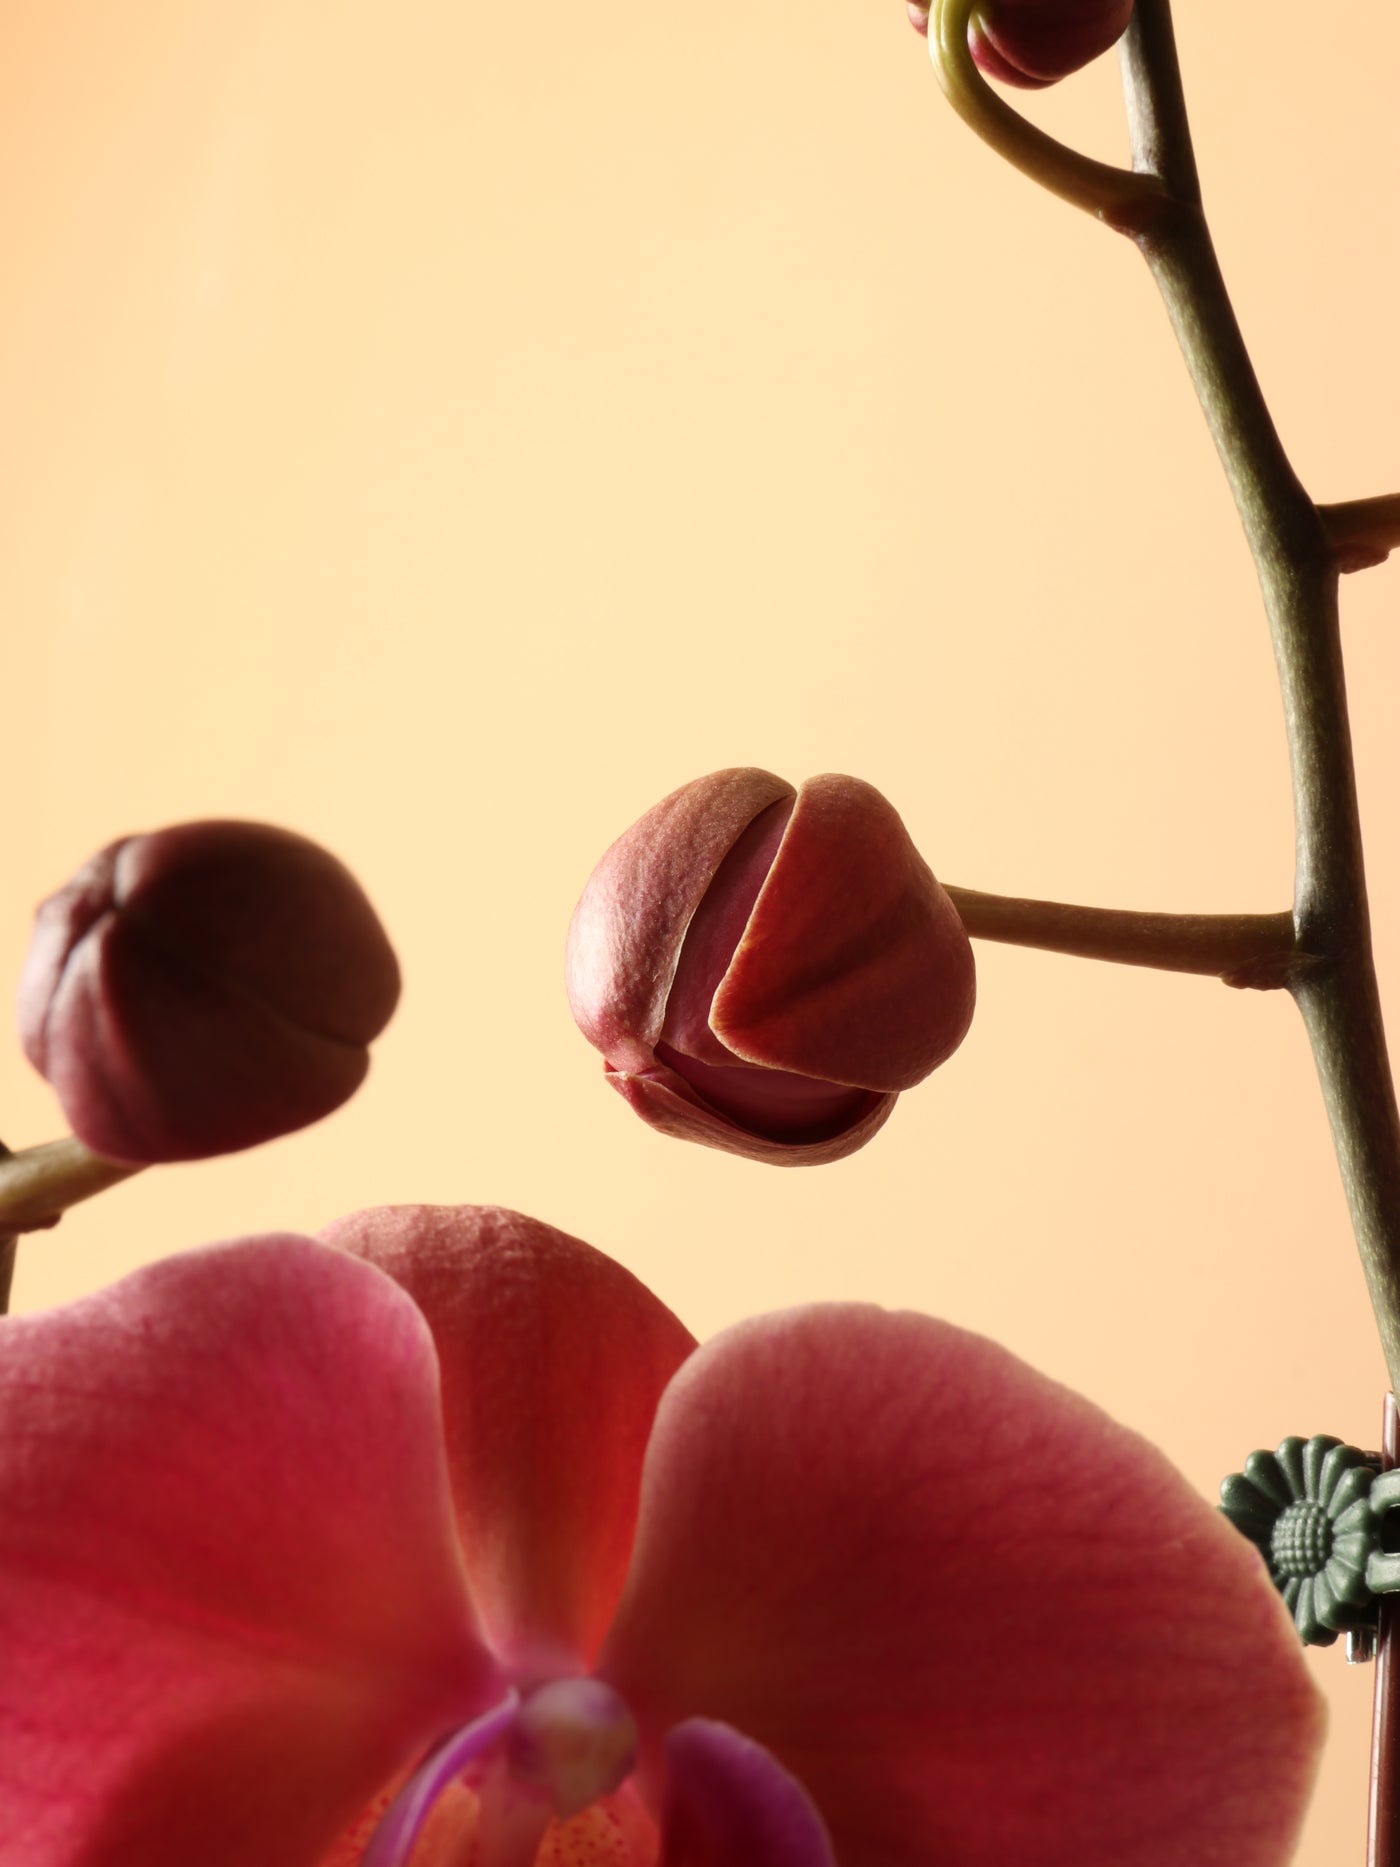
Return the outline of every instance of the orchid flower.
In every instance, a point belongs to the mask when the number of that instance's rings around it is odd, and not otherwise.
[[[270,1235],[179,1254],[66,1307],[0,1323],[0,1861],[9,1867],[583,1867],[1281,1867],[1293,1842],[1319,1735],[1320,1711],[1289,1621],[1256,1553],[1148,1444],[988,1341],[927,1317],[850,1304],[808,1306],[739,1323],[699,1348],[675,1317],[621,1266],[545,1225],[494,1209],[397,1208],[342,1220],[320,1240]]]

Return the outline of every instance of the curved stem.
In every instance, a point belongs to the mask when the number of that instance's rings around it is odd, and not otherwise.
[[[0,1156],[0,1232],[17,1234],[52,1227],[68,1208],[101,1192],[144,1170],[141,1165],[114,1161],[94,1153],[72,1136]]]
[[[1166,193],[1156,174],[1136,173],[1083,156],[1033,126],[996,94],[977,68],[968,45],[968,24],[980,0],[934,0],[929,19],[928,40],[930,57],[941,86],[956,111],[977,134],[1007,160],[1049,190],[1122,231],[1133,229]]]
[[[945,889],[970,936],[1097,960],[1219,977],[1233,985],[1266,988],[1287,986],[1292,975],[1311,966],[1311,957],[1297,947],[1292,914],[1192,915],[1105,909],[1005,896],[946,885]]]
[[[1281,684],[1293,783],[1296,845],[1295,920],[1298,943],[1316,962],[1288,980],[1308,1031],[1392,1384],[1400,1380],[1400,1121],[1386,1050],[1374,969],[1338,618],[1338,566],[1324,522],[1301,486],[1281,446],[1235,320],[1195,192],[1174,198],[1136,238],[1163,295],[1229,481],[1257,567]],[[1168,0],[1139,0],[1121,51],[1137,166],[1165,178],[1195,176]]]

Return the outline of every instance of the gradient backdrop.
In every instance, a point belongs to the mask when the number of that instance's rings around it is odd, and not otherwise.
[[[516,8],[434,0],[7,0],[0,63],[0,462],[6,839],[0,978],[17,976],[33,904],[114,834],[207,814],[272,818],[329,843],[363,878],[402,954],[407,992],[362,1095],[322,1127],[244,1157],[139,1178],[21,1247],[16,1308],[55,1304],[185,1244],[396,1201],[496,1201],[525,1209],[614,1252],[703,1335],[754,1309],[837,1296],[922,1307],[991,1333],[1159,1441],[1206,1492],[1254,1446],[1320,1429],[1374,1443],[1384,1380],[1302,1029],[1285,997],[982,945],[979,1014],[964,1048],[855,1159],[792,1175],[660,1139],[607,1090],[563,1003],[560,954],[571,905],[601,849],[663,792],[723,764],[856,772],[888,792],[940,877],[970,886],[1157,909],[1278,909],[1291,893],[1291,819],[1280,711],[1253,570],[1152,284],[1132,248],[1007,170],[951,116],[897,0],[759,0]],[[1365,0],[1334,30],[1303,0],[1180,0],[1178,27],[1213,226],[1265,387],[1304,481],[1323,500],[1396,487],[1400,12]],[[1350,579],[1344,612],[1383,981],[1400,1025],[1397,569]],[[1320,1655],[1335,1722],[1306,1867],[1361,1859],[1370,1675]],[[1027,108],[1080,146],[1117,160],[1125,141],[1113,59]],[[0,1116],[12,1146],[58,1133],[56,1104],[11,1044],[0,1059]]]

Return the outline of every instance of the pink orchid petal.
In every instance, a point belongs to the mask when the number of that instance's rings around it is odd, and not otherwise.
[[[387,1278],[305,1238],[271,1235],[172,1257],[70,1307],[0,1323],[0,1789],[5,1858],[46,1867],[308,1867],[392,1774],[500,1693],[494,1666],[477,1637],[452,1530],[433,1350],[424,1322]]]
[[[555,1668],[570,1671],[590,1665],[621,1590],[633,1536],[643,1456],[660,1393],[694,1346],[694,1338],[638,1280],[593,1248],[542,1223],[495,1207],[406,1207],[357,1213],[326,1228],[325,1240],[372,1261],[406,1289],[430,1324],[441,1365],[446,1442],[459,1534],[474,1598],[494,1646],[524,1682]]]
[[[605,1069],[605,1078],[624,1098],[636,1114],[660,1132],[769,1164],[794,1166],[832,1163],[858,1150],[888,1120],[897,1099],[896,1094],[871,1095],[864,1112],[834,1133],[817,1140],[782,1140],[755,1133],[698,1099],[696,1091],[674,1071],[659,1062],[644,1072],[630,1073]]]
[[[880,1092],[896,1092],[918,1083],[957,1048],[970,1023],[975,999],[975,970],[968,937],[950,901],[920,856],[894,807],[873,787],[855,778],[830,773],[804,782],[782,841],[730,970],[715,996],[710,1021],[714,1034],[737,1056],[775,1068]]]
[[[683,935],[724,858],[746,828],[765,808],[794,794],[791,784],[755,768],[734,768],[688,783],[653,807],[613,844],[595,869],[574,912],[568,938],[565,982],[573,1015],[585,1037],[618,1069],[643,1069],[651,1062],[651,1047],[660,1036]]]
[[[798,1310],[741,1324],[700,1349],[675,1379],[659,1412],[645,1474],[633,1570],[598,1670],[625,1695],[646,1735],[642,1783],[654,1800],[661,1769],[654,1735],[693,1715],[725,1720],[771,1750],[820,1807],[842,1867],[1006,1867],[1278,1867],[1287,1858],[1310,1783],[1322,1716],[1288,1617],[1252,1549],[1148,1443],[987,1341],[926,1317],[843,1305]]]
[[[673,1729],[665,1740],[666,1781],[660,1867],[837,1867],[825,1826],[803,1787],[762,1747],[723,1723],[691,1718]]]

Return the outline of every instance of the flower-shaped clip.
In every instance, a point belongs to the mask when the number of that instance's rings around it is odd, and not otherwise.
[[[1221,1484],[1222,1513],[1259,1549],[1306,1645],[1332,1645],[1341,1631],[1349,1634],[1349,1657],[1369,1656],[1365,1634],[1376,1622],[1377,1595],[1400,1590],[1400,1554],[1386,1518],[1400,1500],[1400,1469],[1379,1473],[1380,1454],[1360,1451],[1330,1436],[1318,1435],[1306,1440],[1294,1435],[1282,1440],[1276,1452],[1256,1451],[1246,1460],[1243,1472],[1229,1475]]]

